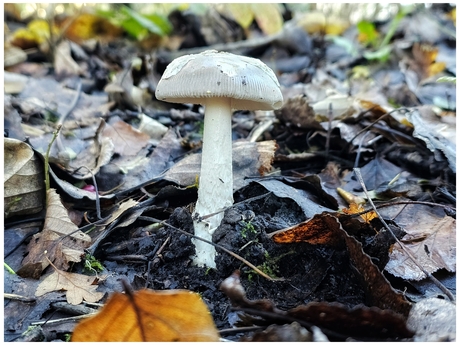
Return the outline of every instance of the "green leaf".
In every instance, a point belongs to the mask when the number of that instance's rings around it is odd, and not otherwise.
[[[164,34],[168,34],[170,33],[172,29],[172,25],[171,24],[167,18],[163,16],[155,14],[150,14],[152,15],[145,15],[145,17],[160,28]]]
[[[121,9],[123,13],[127,15],[132,19],[134,20],[144,28],[151,32],[160,36],[162,36],[166,35],[166,32],[158,25],[157,24],[146,17],[131,9],[125,6],[124,5]]]
[[[125,20],[121,23],[121,27],[130,35],[138,40],[142,40],[147,34],[148,32],[149,31],[145,28],[135,20],[131,18]]]
[[[365,38],[364,43],[367,44],[372,44],[372,45],[376,44],[377,38],[378,40],[379,35],[375,28],[375,26],[373,23],[366,21],[362,21],[357,24],[357,28],[360,34]]]

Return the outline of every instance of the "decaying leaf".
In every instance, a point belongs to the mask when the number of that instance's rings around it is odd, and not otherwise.
[[[220,288],[227,296],[234,307],[244,308],[245,313],[259,316],[256,321],[258,325],[266,323],[270,324],[275,322],[279,324],[295,321],[302,325],[309,326],[314,325],[319,327],[327,336],[332,330],[334,338],[340,335],[345,339],[349,336],[360,337],[386,338],[389,337],[409,337],[414,334],[406,327],[404,318],[390,310],[382,310],[376,307],[358,306],[354,308],[349,308],[339,303],[317,302],[311,302],[305,305],[301,305],[286,311],[278,309],[271,300],[249,300],[239,278],[239,274],[235,272],[221,283]]]
[[[422,205],[407,205],[405,208],[394,221],[407,233],[401,240],[404,246],[427,272],[432,273],[443,268],[451,272],[455,272],[456,268],[456,220],[451,217],[445,216],[443,211],[434,211],[430,207]],[[385,270],[396,276],[411,280],[420,280],[425,278],[426,276],[401,248],[398,244],[394,244],[389,256],[389,261],[386,266]]]
[[[341,210],[346,214],[355,214],[364,211],[364,207],[355,203],[351,203],[349,207],[350,208],[348,208]],[[359,216],[367,223],[370,223],[371,220],[377,217],[377,215],[375,211],[370,211]]]
[[[78,227],[70,221],[67,211],[62,204],[59,196],[54,189],[49,189],[47,195],[47,208],[46,217],[43,230],[39,233],[33,236],[27,248],[28,254],[23,260],[21,269],[16,273],[23,277],[30,277],[38,279],[45,268],[52,262],[58,269],[65,270],[69,268],[69,262],[77,262],[81,261],[81,257],[84,253],[83,250],[89,246],[91,242],[91,238],[86,234],[78,230]]]
[[[109,162],[115,150],[115,146],[111,139],[103,135],[104,128],[106,127],[105,120],[101,119],[93,140],[91,141],[89,145],[79,152],[76,158],[70,162],[70,165],[67,170],[72,173],[73,177],[83,180],[91,178],[99,172],[100,168]]]
[[[338,218],[330,214],[324,213],[316,215],[311,219],[289,228],[271,233],[270,236],[276,243],[285,243],[306,242],[317,245],[322,244],[337,247],[346,247],[350,256],[350,260],[363,277],[364,285],[369,294],[369,301],[374,305],[382,309],[390,309],[405,316],[409,313],[411,306],[404,296],[393,289],[388,281],[383,275],[368,255],[363,252],[362,245],[353,237],[348,235],[342,226]]]
[[[38,285],[35,296],[41,296],[49,292],[63,290],[67,290],[66,294],[67,302],[74,305],[80,304],[83,300],[94,303],[100,300],[104,295],[104,293],[95,291],[97,289],[97,285],[93,285],[97,277],[73,273],[71,273],[56,269],[53,273],[49,275]]]
[[[150,138],[149,135],[145,134],[134,128],[130,125],[120,120],[110,125],[106,125],[103,131],[103,136],[111,139],[113,143],[115,148],[114,152],[123,155],[129,155],[127,156],[135,155],[145,146],[148,144]]]
[[[44,191],[44,176],[43,167],[41,162],[29,145],[16,139],[4,138],[4,211],[6,217],[36,213],[42,210],[45,192]]]
[[[409,315],[407,322],[408,326],[415,331],[414,341],[421,342],[441,342],[456,341],[456,305],[446,300],[439,298],[427,298],[429,299],[424,299],[414,305]]]
[[[98,342],[107,341],[147,341],[151,342],[158,341],[219,341],[218,333],[208,309],[198,294],[183,290],[154,291],[150,290],[141,290],[129,295],[118,293],[114,293],[98,314],[79,323],[74,330],[72,341]]]
[[[456,172],[456,139],[457,135],[455,122],[450,123],[437,116],[430,105],[425,107],[421,107],[411,112],[406,115],[407,119],[411,122],[414,127],[414,131],[413,136],[422,140],[426,143],[427,148],[434,152],[438,150],[442,151],[445,155],[453,172]]]

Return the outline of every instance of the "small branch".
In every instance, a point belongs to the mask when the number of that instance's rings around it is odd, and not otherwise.
[[[58,136],[60,131],[62,127],[61,123],[53,133],[53,136],[47,148],[47,149],[46,153],[44,157],[45,163],[44,161],[45,175],[45,186],[47,192],[50,188],[49,168],[49,157],[52,145]]]
[[[444,293],[445,293],[452,302],[455,303],[455,298],[451,292],[438,280],[427,271],[423,267],[423,266],[418,263],[416,259],[405,247],[396,236],[380,214],[377,209],[369,195],[367,190],[359,168],[354,168],[353,170],[358,179],[369,202],[381,221],[384,226],[388,230],[395,240],[400,246],[405,253],[424,274]]]

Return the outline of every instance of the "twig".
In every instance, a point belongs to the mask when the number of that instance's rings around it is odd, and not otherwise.
[[[345,152],[351,143],[360,135],[371,128],[377,123],[394,112],[402,110],[411,111],[407,108],[396,108],[398,109],[393,109],[393,110],[384,114],[367,126],[362,129],[351,139],[350,139],[340,152],[339,156],[342,156]],[[366,112],[371,110],[375,107],[372,108],[367,110]]]
[[[44,166],[45,172],[44,170],[45,176],[45,188],[47,192],[50,188],[49,168],[49,158],[50,152],[52,145],[56,139],[59,135],[59,133],[62,127],[61,123],[53,133],[53,136],[47,148],[47,150],[44,158],[45,162],[44,161]]]
[[[90,317],[97,313],[97,310],[95,313],[83,315],[74,316],[66,318],[57,319],[53,320],[48,320],[44,321],[36,322],[31,323],[32,326],[37,325],[52,324],[59,323],[63,322],[76,321]]]
[[[408,200],[410,201],[398,201],[379,204],[375,205],[375,208],[380,209],[380,208],[389,207],[396,205],[418,204],[436,207],[441,207],[448,211],[456,210],[456,208],[454,207],[449,206],[437,203],[418,201]],[[371,207],[371,208],[360,212],[351,214],[347,214],[348,216],[355,217],[365,214],[374,210],[375,209]]]
[[[79,100],[81,94],[82,84],[81,80],[79,78],[78,80],[78,84],[75,97],[74,98],[71,104],[65,113],[61,116],[60,117],[58,122],[57,125],[62,127],[65,120],[72,112],[76,106]],[[62,140],[60,136],[58,136],[57,141],[57,143],[59,151],[65,151],[65,148],[62,142]]]
[[[369,202],[374,210],[378,216],[380,220],[385,227],[390,233],[398,244],[399,244],[401,248],[405,253],[424,274],[444,293],[445,293],[452,302],[455,303],[455,298],[451,292],[437,279],[431,274],[423,268],[423,266],[418,263],[416,259],[405,247],[396,236],[388,225],[378,211],[369,195],[367,190],[359,168],[354,168],[353,170],[358,179]]]

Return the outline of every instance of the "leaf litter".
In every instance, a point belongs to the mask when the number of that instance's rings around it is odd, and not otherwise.
[[[195,300],[205,304],[206,326],[212,328],[212,339],[265,341],[390,340],[455,340],[455,331],[426,330],[415,306],[442,295],[407,257],[407,251],[430,273],[455,292],[455,214],[455,84],[435,81],[455,76],[455,63],[447,57],[454,54],[450,8],[439,6],[430,9],[398,7],[399,12],[380,26],[364,19],[358,26],[339,19],[327,12],[317,12],[314,26],[310,12],[276,5],[261,9],[255,5],[237,4],[209,12],[173,10],[168,17],[144,16],[125,6],[116,18],[123,24],[115,29],[102,14],[78,17],[79,26],[98,21],[102,31],[69,29],[56,39],[55,72],[24,58],[7,68],[12,72],[34,71],[5,105],[5,126],[11,136],[23,141],[27,132],[31,147],[44,154],[58,124],[64,125],[50,152],[52,187],[45,210],[32,222],[12,217],[6,225],[10,234],[19,226],[21,235],[44,219],[40,233],[5,242],[8,262],[22,277],[5,275],[6,290],[32,296],[38,291],[36,307],[25,306],[17,301],[8,301],[5,340],[19,336],[34,319],[46,319],[55,302],[77,303],[100,300],[109,307],[108,295],[124,299],[123,309],[130,309],[134,340],[144,339],[154,313],[142,309],[162,297],[162,290],[195,292]],[[166,65],[176,56],[213,48],[261,58],[278,74],[285,100],[284,107],[273,113],[236,112],[233,124],[234,207],[225,210],[223,221],[212,240],[226,250],[217,249],[217,271],[192,265],[193,204],[196,200],[200,160],[202,108],[194,106],[164,103],[154,99],[154,89]],[[59,323],[45,322],[38,333],[43,340],[63,339],[75,329],[75,319]],[[25,40],[24,32],[15,34],[11,43],[24,49],[35,47],[40,61],[48,59],[43,37]],[[183,300],[176,314],[166,305],[162,311],[166,325],[193,314],[190,302]],[[97,277],[85,275],[82,257],[88,253],[101,263],[103,280],[94,284]],[[351,171],[360,166],[364,183],[384,220],[372,216],[361,185]],[[237,293],[219,291],[220,282],[233,278],[239,270]],[[164,340],[198,340],[184,329],[177,329]],[[444,30],[425,31],[421,22],[444,24]],[[138,292],[116,293],[121,290],[121,276]],[[138,40],[139,46],[119,36],[122,27]],[[103,339],[107,332],[98,328],[85,332]],[[29,33],[47,25],[43,20],[27,28]],[[438,315],[436,304],[426,304],[433,314]],[[426,43],[417,43],[416,35],[425,35]],[[97,37],[100,45],[92,45],[87,37]],[[109,72],[116,76],[108,91]],[[101,313],[101,323],[113,320]],[[20,307],[31,316],[13,312]],[[297,18],[281,23],[294,13]]]

